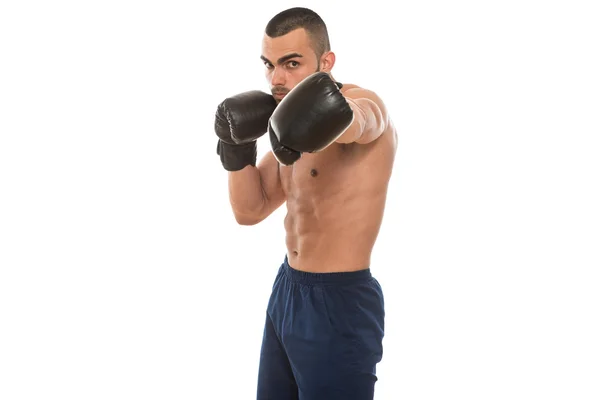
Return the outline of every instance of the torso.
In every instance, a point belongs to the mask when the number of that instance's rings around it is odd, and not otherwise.
[[[303,155],[293,166],[280,166],[280,177],[286,197],[287,213],[284,221],[288,261],[293,268],[313,272],[338,272],[359,270],[370,267],[371,253],[379,232],[384,212],[388,185],[396,151],[396,132],[391,122],[389,128],[374,142],[367,144],[342,144],[334,143],[321,152]]]

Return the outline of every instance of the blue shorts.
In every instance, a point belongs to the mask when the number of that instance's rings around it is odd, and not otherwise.
[[[301,271],[291,268],[286,257],[277,274],[269,300],[260,355],[257,395],[257,400],[370,400],[374,398],[374,387],[377,380],[376,365],[382,358],[382,342],[384,334],[384,300],[381,287],[368,268],[355,272],[313,273]]]

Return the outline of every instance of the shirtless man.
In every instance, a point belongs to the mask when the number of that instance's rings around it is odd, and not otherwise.
[[[373,400],[377,364],[382,358],[382,341],[384,334],[384,302],[382,289],[371,272],[370,257],[383,218],[387,190],[396,152],[396,132],[383,102],[373,91],[353,85],[336,82],[331,73],[335,61],[324,22],[310,9],[297,7],[283,11],[272,18],[266,26],[261,54],[271,92],[251,91],[228,98],[219,105],[216,115],[215,129],[219,138],[218,153],[224,168],[228,171],[230,203],[238,224],[253,225],[262,221],[285,203],[288,211],[285,220],[287,253],[278,271],[268,303],[258,374],[257,399],[344,400]],[[256,139],[268,133],[272,149],[257,163]]]

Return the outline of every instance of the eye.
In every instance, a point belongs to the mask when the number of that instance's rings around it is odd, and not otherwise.
[[[301,64],[297,61],[290,61],[288,64],[289,66],[293,68],[296,68]]]
[[[272,69],[273,67],[273,65],[267,62],[266,62],[263,64],[267,67],[265,68]]]

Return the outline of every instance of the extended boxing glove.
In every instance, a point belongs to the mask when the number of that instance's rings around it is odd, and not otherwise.
[[[275,110],[270,118],[268,128],[273,153],[280,163],[286,165],[291,165],[299,159],[302,153],[312,153],[321,151],[341,136],[353,122],[354,114],[352,109],[340,90],[340,84],[336,83],[326,72],[317,72],[304,79],[285,96]]]
[[[269,119],[277,105],[273,96],[261,91],[255,90],[241,93],[225,99],[218,105],[215,117],[214,129],[218,137],[217,153],[225,170],[230,171],[238,171],[249,165],[255,166],[257,155],[257,139],[267,132]]]
[[[287,147],[281,144],[271,125],[271,121],[269,121],[268,128],[270,141],[273,153],[278,162],[284,165],[291,165],[295,163],[300,158],[302,153]]]

